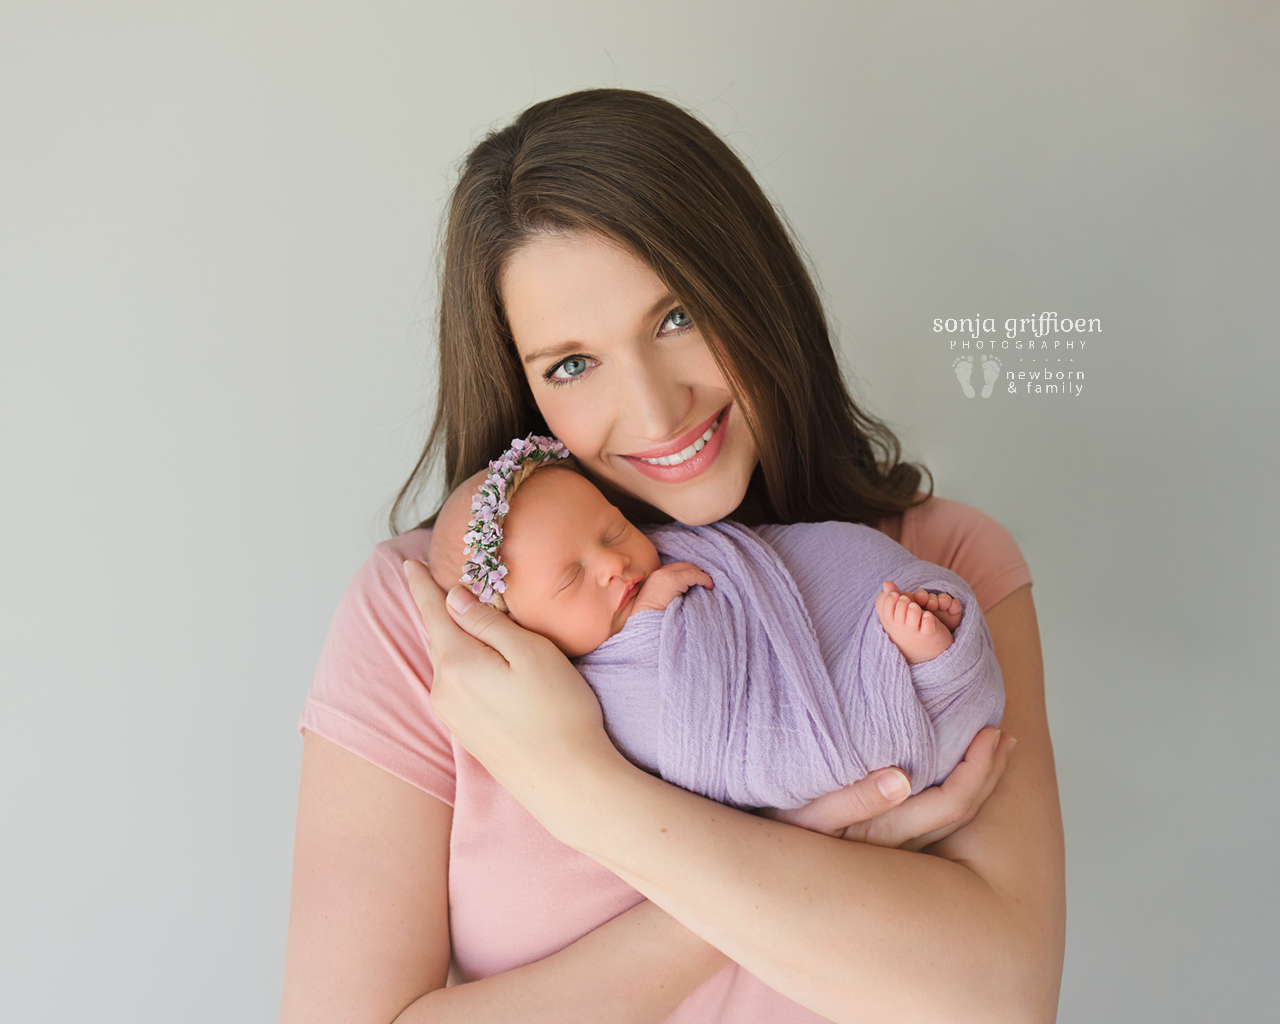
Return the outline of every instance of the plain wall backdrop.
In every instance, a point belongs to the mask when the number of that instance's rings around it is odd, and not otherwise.
[[[729,138],[787,214],[816,269],[856,392],[935,473],[938,492],[996,515],[1021,543],[1035,577],[1068,849],[1069,927],[1060,1019],[1073,1022],[1280,1019],[1276,691],[1277,283],[1280,278],[1280,23],[1274,3],[670,3],[207,2],[94,4],[8,0],[0,12],[0,1018],[10,1021],[274,1021],[279,999],[300,744],[294,725],[332,613],[349,576],[386,531],[385,514],[422,441],[433,400],[433,248],[454,165],[471,144],[534,100],[610,84],[656,91],[692,108]],[[990,398],[965,398],[952,366],[967,351],[933,319],[979,315],[1002,323],[1045,311],[1102,321],[1082,350],[997,349],[1002,382]],[[1080,395],[1008,394],[1004,372],[1082,371]]]

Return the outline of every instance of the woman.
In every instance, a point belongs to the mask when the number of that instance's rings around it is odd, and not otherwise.
[[[609,1021],[1036,1020],[1055,1016],[1064,929],[1062,840],[1029,575],[1007,534],[978,512],[918,494],[919,470],[901,462],[894,437],[855,407],[844,388],[814,287],[782,223],[746,169],[716,135],[680,109],[647,94],[602,89],[538,104],[472,151],[453,199],[444,250],[439,401],[431,438],[403,500],[441,445],[450,487],[462,482],[515,435],[554,432],[633,518],[669,516],[688,523],[848,520],[875,523],[916,553],[960,572],[983,604],[1007,685],[1004,729],[1021,741],[984,730],[945,786],[905,800],[906,778],[890,768],[788,816],[831,835],[725,808],[643,774],[608,744],[596,699],[560,652],[455,588],[445,600],[421,564],[428,530],[414,529],[379,547],[344,597],[308,700],[282,1021]],[[452,956],[461,985],[443,988]]]

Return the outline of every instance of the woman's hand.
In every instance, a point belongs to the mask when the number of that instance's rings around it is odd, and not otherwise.
[[[427,630],[434,675],[431,690],[431,707],[467,751],[478,760],[495,779],[530,809],[566,788],[586,783],[602,764],[623,760],[606,736],[599,701],[572,664],[549,640],[523,629],[500,612],[479,602],[464,586],[454,586],[446,598],[422,562],[406,561],[406,578]]]
[[[970,744],[965,757],[943,783],[909,798],[910,782],[898,768],[881,769],[852,784],[793,810],[766,809],[760,812],[764,816],[832,836],[887,847],[917,851],[949,835],[972,820],[1003,774],[1016,740],[991,727],[981,730]]]

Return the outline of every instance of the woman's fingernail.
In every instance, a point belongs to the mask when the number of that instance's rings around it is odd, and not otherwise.
[[[994,754],[998,748],[1002,732],[998,728],[994,736],[991,748],[992,753]]]
[[[455,585],[449,592],[447,596],[447,604],[455,612],[462,614],[476,603],[476,597],[466,588],[460,585]]]
[[[1011,754],[1019,741],[1014,737],[1009,737],[1008,744],[1006,750],[1006,755]]]
[[[405,560],[402,565],[402,568],[406,575],[407,576],[411,562],[413,560]]]
[[[893,771],[884,773],[877,781],[877,787],[886,799],[895,803],[904,799],[910,792],[910,782],[904,774],[898,771]]]

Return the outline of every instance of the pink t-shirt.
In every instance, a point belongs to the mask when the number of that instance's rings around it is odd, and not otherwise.
[[[464,980],[476,980],[547,957],[641,901],[642,896],[596,862],[557,841],[465,752],[433,714],[428,697],[432,674],[422,622],[404,581],[403,560],[427,558],[429,530],[415,530],[379,545],[354,577],[338,608],[299,723],[454,807],[449,866],[449,908],[452,949],[456,969]],[[1032,579],[1016,543],[995,520],[967,506],[936,498],[879,527],[918,557],[953,570],[969,583],[984,611]],[[735,964],[723,970],[695,991],[668,1020],[682,1024],[722,1021],[743,1024],[801,1024],[825,1019],[776,993]]]

